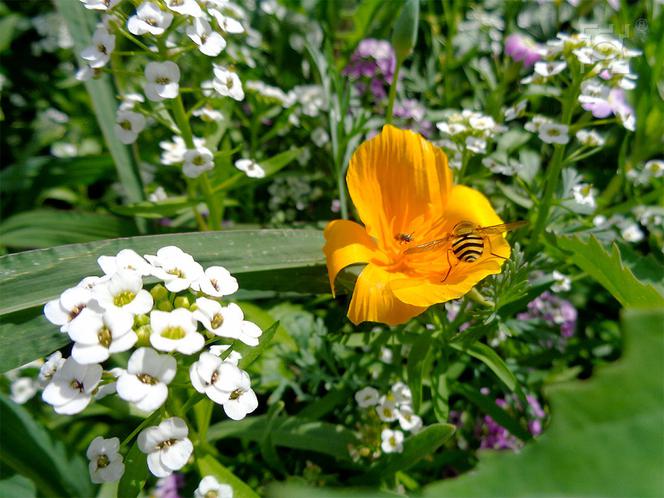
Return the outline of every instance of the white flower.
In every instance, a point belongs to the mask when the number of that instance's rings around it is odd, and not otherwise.
[[[311,134],[311,138],[313,143],[318,147],[322,147],[329,142],[329,136],[326,130],[321,127],[316,127]]]
[[[117,391],[117,381],[113,381],[100,385],[94,394],[94,398],[97,400],[101,399],[109,395],[115,394]],[[107,372],[109,373],[116,379],[126,371],[122,368],[116,367]]]
[[[535,115],[531,121],[527,122],[524,126],[526,130],[534,133],[539,131],[539,130],[543,124],[549,124],[553,122],[550,119],[544,116],[540,115]]]
[[[486,152],[487,143],[485,139],[472,136],[467,136],[465,143],[467,149],[478,154]]]
[[[565,144],[569,142],[568,126],[554,123],[544,123],[539,126],[538,135],[541,140],[546,143]]]
[[[148,468],[155,477],[165,477],[182,468],[187,462],[193,451],[193,445],[187,437],[189,429],[183,419],[176,417],[172,417],[162,421],[158,426],[152,426],[145,429],[139,434],[137,441],[139,449],[147,455]]]
[[[406,405],[411,403],[412,399],[412,394],[410,389],[405,383],[401,382],[397,382],[392,386],[391,391],[397,405]]]
[[[165,99],[172,99],[177,97],[179,90],[180,71],[178,65],[171,61],[153,62],[148,63],[145,69],[145,76],[147,81],[144,85],[144,90],[148,99],[155,102],[159,102]]]
[[[378,404],[380,395],[378,391],[372,387],[368,386],[355,393],[355,399],[358,404],[361,408],[369,407]]]
[[[235,351],[231,351],[231,352],[228,356],[224,361],[225,362],[230,363],[238,367],[239,362],[242,358],[242,356],[239,352]],[[231,345],[212,345],[209,349],[210,353],[216,356],[221,356]]]
[[[33,378],[27,377],[21,377],[12,381],[10,387],[10,399],[17,404],[23,404],[33,398],[38,391],[40,386]]]
[[[213,476],[209,475],[204,477],[200,482],[198,487],[194,492],[194,498],[233,498],[233,490],[231,485],[219,483],[217,479]]]
[[[111,53],[112,53],[115,47],[115,36],[109,33],[104,27],[100,28],[97,28],[92,39],[92,45],[84,49],[81,53],[81,58],[87,61],[88,65],[92,68],[96,69],[104,66],[109,62]]]
[[[250,379],[249,375],[244,371],[229,363],[225,363],[232,367],[223,372],[223,387],[228,388],[226,394],[226,398],[222,405],[225,412],[228,417],[234,420],[240,420],[246,417],[247,414],[253,412],[258,406],[258,401],[255,393],[251,388]]]
[[[416,433],[420,431],[423,425],[422,418],[415,414],[414,413],[411,406],[407,405],[404,405],[400,407],[397,415],[400,426],[403,430],[411,432]]]
[[[163,152],[160,159],[162,163],[168,165],[181,163],[184,159],[184,155],[188,149],[187,148],[185,143],[181,136],[174,136],[172,142],[164,141],[160,142],[160,146],[163,150]],[[195,148],[201,147],[205,145],[205,140],[198,137],[193,137],[193,141]]]
[[[393,358],[393,353],[391,349],[387,347],[382,347],[380,351],[379,357],[381,361],[388,364],[392,362]]]
[[[217,56],[226,46],[226,41],[220,34],[212,30],[211,26],[207,20],[201,17],[195,19],[192,25],[188,26],[186,32],[190,39],[199,46],[199,50],[205,55],[213,57]]]
[[[505,121],[510,121],[522,116],[523,116],[528,102],[527,100],[522,100],[515,105],[506,109],[504,113]]]
[[[122,0],[81,0],[81,4],[82,3],[86,9],[93,10],[99,10],[103,11],[111,9]]]
[[[216,122],[223,121],[225,118],[223,113],[214,109],[210,105],[206,105],[193,111],[192,116],[200,117],[203,121],[212,122]]]
[[[393,431],[389,429],[384,429],[381,433],[381,447],[384,453],[399,453],[403,451],[403,444],[404,436],[402,432],[398,430]]]
[[[41,366],[38,378],[40,382],[44,385],[50,381],[53,376],[63,365],[65,361],[60,351],[56,351],[48,357],[44,364]]]
[[[130,144],[135,142],[139,133],[145,128],[146,120],[142,114],[124,110],[119,110],[116,116],[116,125],[113,127],[115,132],[120,141],[124,144]]]
[[[116,387],[119,397],[134,404],[139,409],[148,412],[154,411],[164,403],[168,395],[167,385],[172,381],[176,373],[176,359],[168,354],[160,354],[150,348],[144,347],[136,350],[129,359],[127,370],[122,372],[118,378]]]
[[[452,136],[463,133],[467,131],[467,127],[463,124],[459,123],[454,123],[440,122],[435,126],[442,132],[448,135]]]
[[[161,35],[170,25],[173,19],[173,14],[163,11],[156,5],[150,2],[143,2],[138,8],[135,15],[131,16],[128,20],[127,25],[129,32],[135,35],[141,35],[148,33],[155,35]]]
[[[112,275],[108,281],[93,288],[92,292],[94,299],[103,310],[115,313],[123,311],[135,315],[146,314],[151,310],[154,303],[152,296],[148,291],[143,289],[143,283],[141,275],[132,270],[121,270]]]
[[[213,69],[215,77],[212,83],[214,89],[222,96],[228,96],[238,101],[242,101],[244,98],[244,93],[241,82],[237,74],[221,66],[215,64]]]
[[[222,14],[219,10],[210,8],[212,9],[208,9],[209,14],[213,16],[216,20],[220,28],[225,32],[231,34],[240,34],[244,32],[244,28],[240,22],[233,18]]]
[[[193,316],[208,330],[217,336],[237,339],[250,346],[257,346],[259,342],[258,337],[262,335],[262,330],[258,326],[251,322],[244,320],[244,316],[240,307],[236,303],[231,303],[227,306],[223,307],[219,302],[202,297],[196,300],[197,309],[193,312]]]
[[[493,130],[496,126],[496,124],[492,117],[479,114],[478,115],[474,115],[469,118],[469,123],[472,128],[482,131],[487,130]]]
[[[621,226],[621,234],[624,239],[629,242],[639,242],[644,239],[645,235],[638,225],[639,224],[633,223],[629,223]]]
[[[571,279],[567,276],[561,273],[554,269],[552,276],[555,282],[551,286],[551,290],[556,293],[569,291],[571,288]]]
[[[132,110],[137,103],[143,103],[145,100],[142,94],[135,93],[128,93],[122,96],[122,101],[119,107],[119,110]]]
[[[535,63],[534,72],[544,77],[548,77],[553,76],[560,73],[567,67],[567,63],[563,61],[555,61],[547,62],[541,61]]]
[[[123,249],[114,256],[101,256],[96,260],[105,275],[111,276],[120,271],[133,271],[142,276],[147,276],[151,274],[152,268],[149,263],[132,249]]]
[[[605,144],[605,140],[600,134],[593,130],[579,130],[576,134],[576,138],[582,144],[589,147],[600,147]]]
[[[383,396],[380,401],[379,405],[376,407],[376,411],[380,419],[385,422],[391,422],[397,420],[398,416],[398,412],[395,401]]]
[[[249,159],[240,159],[235,162],[235,167],[241,171],[245,172],[248,177],[255,178],[263,178],[266,174],[263,168],[257,163]]]
[[[108,359],[110,354],[129,350],[137,341],[137,335],[132,331],[133,317],[130,313],[124,311],[108,312],[101,314],[86,308],[81,313],[79,319],[73,322],[69,327],[68,334],[75,343],[71,355],[79,364],[101,363]]]
[[[110,279],[110,275],[105,275],[101,277],[96,276],[92,276],[84,277],[76,286],[86,289],[90,291],[98,285],[106,283]]]
[[[191,285],[193,289],[202,291],[207,295],[220,298],[234,293],[239,289],[237,279],[231,275],[229,271],[223,267],[219,266],[213,266],[206,269],[203,276]]]
[[[658,159],[653,159],[646,162],[644,166],[644,171],[651,177],[657,178],[661,178],[664,174],[664,160]]]
[[[197,323],[189,309],[179,308],[169,312],[157,311],[157,310],[150,312],[150,321],[152,332],[150,336],[150,341],[153,347],[159,350],[168,352],[177,351],[189,355],[201,350],[204,345],[204,338],[201,334],[197,332]]]
[[[44,307],[44,314],[47,320],[56,325],[61,325],[60,332],[66,333],[72,321],[76,319],[82,310],[86,308],[91,303],[92,297],[90,290],[82,287],[74,287],[64,291],[59,298],[48,302]]]
[[[168,199],[168,196],[163,186],[157,186],[157,187],[148,197],[148,201],[156,203],[164,201]]]
[[[63,365],[53,376],[51,382],[47,385],[42,394],[42,399],[53,406],[56,413],[69,415],[78,413],[85,409],[90,402],[94,390],[100,381],[102,373],[102,368],[99,364],[85,365],[78,364],[73,358],[68,358]]]
[[[577,185],[573,186],[572,191],[573,196],[576,203],[583,206],[588,206],[594,209],[596,205],[595,196],[595,189],[593,189],[591,184],[582,183]]]
[[[183,158],[184,162],[183,167],[183,174],[190,178],[196,178],[205,172],[213,169],[214,167],[213,155],[211,151],[205,147],[199,147],[195,149],[188,149],[185,153]]]
[[[125,468],[122,457],[119,453],[119,439],[116,437],[108,439],[98,436],[90,444],[87,450],[86,455],[90,461],[89,466],[89,470],[92,482],[97,484],[105,482],[114,482],[119,481],[124,472]]]
[[[198,281],[204,273],[202,266],[194,260],[192,256],[184,252],[176,246],[166,246],[158,250],[156,255],[144,255],[153,267],[152,274],[159,279],[164,281],[167,289],[172,292],[180,292],[190,287],[192,283]]]
[[[186,15],[198,18],[203,15],[203,12],[196,0],[166,0],[166,6],[171,10],[177,13],[182,15]]]

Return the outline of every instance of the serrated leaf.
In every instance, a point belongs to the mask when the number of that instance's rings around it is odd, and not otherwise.
[[[51,497],[82,496],[91,496],[93,488],[90,481],[86,463],[79,455],[68,455],[62,443],[58,441],[42,426],[36,422],[25,408],[10,401],[4,394],[0,393],[0,459],[4,464],[33,481],[41,495]]]
[[[210,455],[196,458],[196,461],[201,477],[209,475],[216,477],[219,482],[230,485],[233,489],[233,498],[259,498],[259,495],[252,490],[249,486],[236,476],[227,468],[217,461]]]
[[[584,240],[576,236],[574,237],[557,237],[558,245],[563,249],[570,252],[569,259],[592,277],[617,299],[624,307],[651,307],[664,306],[664,295],[660,294],[652,285],[640,282],[624,264],[617,246],[613,245],[610,253],[605,250],[594,236]]]
[[[664,375],[664,336],[660,325],[664,322],[664,309],[647,310],[627,309],[623,314],[625,353],[615,364],[599,367],[589,380],[568,382],[553,386],[546,390],[551,407],[552,423],[545,433],[518,453],[488,451],[481,454],[477,470],[458,478],[431,484],[425,490],[426,497],[576,497],[659,497],[664,487],[664,453],[660,444],[664,439],[664,400],[662,396],[662,379]]]

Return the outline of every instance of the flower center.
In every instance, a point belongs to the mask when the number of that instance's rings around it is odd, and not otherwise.
[[[97,459],[97,467],[98,469],[107,467],[110,463],[110,461],[107,455],[105,454],[101,454]]]
[[[229,400],[236,400],[242,395],[244,391],[242,389],[238,388],[239,389],[236,389],[230,393]]]
[[[154,377],[150,375],[145,373],[141,373],[136,376],[142,383],[150,385],[155,385],[160,381]]]
[[[226,85],[229,90],[232,88],[234,83],[232,78],[229,75],[226,80]]]
[[[105,325],[98,331],[97,335],[99,343],[104,347],[107,348],[109,347],[112,341],[112,335],[110,330]]]
[[[145,19],[145,22],[149,25],[155,27],[153,26],[158,26],[158,22],[155,18],[149,17]]]
[[[71,389],[79,391],[81,394],[84,390],[84,387],[82,383],[77,379],[73,379],[70,383],[70,385]]]
[[[218,377],[219,376],[218,371],[215,370],[212,374],[210,379],[210,383],[213,384],[217,381]]]
[[[85,304],[80,304],[75,306],[70,310],[69,315],[69,321],[71,321],[77,317],[86,306]]]
[[[155,82],[161,85],[166,85],[170,83],[170,78],[169,78],[165,76],[160,76],[155,79]]]
[[[393,436],[392,435],[389,439],[389,442],[391,446],[396,447],[397,445],[396,438]]]
[[[205,161],[204,160],[202,156],[198,155],[199,156],[195,156],[192,162],[194,164],[198,166],[199,166],[203,165]]]
[[[114,305],[120,307],[124,306],[132,302],[137,295],[131,291],[127,290],[119,293],[114,296],[113,301]]]
[[[220,327],[223,324],[224,320],[223,316],[219,313],[218,313],[216,314],[215,314],[211,322],[211,324],[212,328],[216,329]]]
[[[167,327],[161,332],[161,336],[168,339],[175,340],[180,340],[186,336],[185,330],[181,327],[175,326],[177,327]]]
[[[210,282],[214,289],[218,291],[219,291],[219,285],[217,280],[215,279],[210,279]]]
[[[107,50],[105,46],[106,45],[100,44],[97,45],[97,48],[99,52],[106,55],[107,54]]]
[[[204,496],[204,498],[218,498],[218,494],[216,491],[212,490],[209,490]]]
[[[130,131],[132,128],[131,123],[129,120],[125,120],[119,123],[118,123],[121,128],[127,131]]]
[[[156,448],[160,450],[173,446],[177,441],[177,439],[170,439],[162,442],[157,445]]]
[[[179,278],[183,278],[185,277],[185,273],[181,270],[177,268],[173,268],[168,270],[167,269],[167,273],[171,275],[173,275]]]
[[[175,7],[182,6],[184,2],[183,0],[172,0],[169,2],[171,7]]]

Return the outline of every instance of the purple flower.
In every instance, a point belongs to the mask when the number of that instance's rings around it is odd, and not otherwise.
[[[405,127],[412,130],[420,133],[425,136],[429,136],[433,129],[432,123],[425,119],[426,108],[416,99],[405,99],[394,104],[393,115],[405,121]]]
[[[396,57],[393,49],[389,42],[382,40],[368,38],[361,41],[351,56],[350,60],[343,73],[356,81],[356,89],[362,94],[370,92],[377,102],[387,98],[387,91],[393,77],[396,66]]]
[[[571,302],[554,295],[547,291],[542,294],[532,301],[527,305],[528,311],[517,315],[519,320],[540,319],[554,325],[559,325],[561,336],[567,338],[572,336],[576,327],[577,311]]]
[[[635,124],[635,117],[633,108],[627,103],[624,90],[621,88],[611,88],[605,85],[589,83],[584,88],[578,99],[583,109],[591,112],[595,118],[605,118],[613,114],[619,118],[625,128],[634,132]]]
[[[505,53],[517,62],[522,61],[525,67],[530,67],[542,58],[543,47],[535,42],[528,36],[515,33],[507,37],[505,44]]]
[[[183,487],[184,483],[184,476],[178,473],[174,473],[164,478],[158,479],[153,495],[156,498],[180,498],[179,489]]]

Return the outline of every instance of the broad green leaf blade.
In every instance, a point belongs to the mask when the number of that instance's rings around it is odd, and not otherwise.
[[[20,474],[15,474],[10,477],[3,477],[0,481],[0,496],[7,497],[36,498],[37,494],[37,491],[33,482]]]
[[[321,232],[313,230],[240,230],[234,231],[151,236],[111,240],[18,253],[0,257],[0,317],[0,372],[19,366],[49,353],[69,342],[67,336],[59,333],[58,328],[41,317],[44,303],[58,297],[65,289],[75,286],[83,277],[102,273],[96,262],[100,255],[113,255],[123,248],[132,248],[140,254],[154,254],[161,246],[176,245],[194,256],[203,266],[224,265],[239,279],[240,289],[234,297],[245,299],[282,292],[295,294],[312,293],[327,293],[329,289],[321,249],[323,242]],[[283,331],[276,336],[285,343],[293,343]]]
[[[140,493],[144,486],[148,476],[147,457],[142,451],[141,453],[136,440],[132,445],[124,460],[125,466],[125,471],[118,485],[117,496],[120,498],[135,498]]]
[[[348,450],[348,445],[358,443],[355,433],[340,425],[304,419],[297,416],[279,417],[271,436],[274,445],[326,454],[340,460],[350,461]],[[208,440],[215,441],[223,438],[236,437],[250,441],[259,441],[265,429],[268,419],[264,416],[248,417],[241,421],[227,421],[218,423],[210,427],[208,433]]]
[[[476,470],[459,478],[432,484],[425,489],[425,496],[432,497],[583,497],[660,497],[664,488],[664,453],[661,448],[664,437],[664,401],[662,391],[662,380],[664,376],[664,336],[661,325],[664,321],[664,308],[650,310],[630,309],[623,312],[625,355],[614,364],[600,367],[589,380],[568,382],[552,386],[548,391],[552,414],[552,423],[540,438],[529,444],[519,453],[484,452]]]
[[[416,339],[408,356],[407,373],[408,384],[412,394],[412,405],[415,413],[419,412],[420,405],[422,398],[422,379],[424,366],[427,360],[427,354],[431,345],[432,337],[424,333]]]
[[[456,428],[451,424],[437,423],[428,426],[418,433],[407,438],[404,444],[403,452],[390,454],[383,460],[377,462],[369,473],[364,478],[374,480],[378,480],[399,471],[406,470],[414,465],[421,459],[426,457],[434,452],[454,434]]]
[[[557,243],[563,249],[571,252],[570,260],[595,279],[625,307],[664,307],[664,296],[653,286],[639,281],[621,260],[620,253],[616,245],[612,246],[610,253],[605,250],[594,236],[584,240],[578,237],[557,237]]]
[[[115,163],[119,179],[130,202],[141,202],[144,197],[143,190],[137,168],[126,146],[119,141],[113,129],[118,105],[115,99],[115,93],[109,76],[103,76],[98,79],[93,79],[84,83],[91,98],[93,108],[106,143]],[[91,33],[95,26],[94,14],[84,8],[78,0],[56,0],[55,5],[62,16],[73,39],[76,53],[80,52],[91,43]]]
[[[136,234],[135,225],[130,221],[107,215],[96,213],[43,209],[20,213],[7,219],[0,224],[0,242],[3,246],[22,249],[37,248],[45,248],[58,245],[89,242],[104,239],[130,236]]]
[[[207,455],[203,457],[197,457],[196,460],[201,478],[208,475],[216,477],[219,482],[230,485],[233,489],[233,498],[259,498],[259,495],[252,490],[249,486],[236,476],[227,468],[217,461],[210,455]]]
[[[322,232],[315,230],[240,230],[236,231],[160,235],[99,241],[92,243],[63,246],[8,255],[0,257],[0,293],[3,297],[0,307],[0,315],[40,305],[58,296],[67,288],[75,286],[85,276],[103,274],[95,261],[102,255],[115,255],[123,248],[130,248],[141,254],[155,254],[159,248],[173,244],[190,253],[202,266],[223,265],[239,279],[241,289],[288,291],[306,293],[328,292],[322,248],[323,242]]]
[[[394,493],[383,492],[376,490],[371,490],[360,488],[350,488],[346,487],[341,489],[325,488],[314,488],[292,482],[286,483],[275,483],[268,486],[265,494],[266,498],[395,498],[395,496],[402,496]]]
[[[518,382],[516,378],[500,356],[490,347],[480,342],[467,346],[461,343],[450,343],[451,347],[457,350],[465,353],[481,361],[491,369],[496,375],[511,391],[515,391],[518,386]]]
[[[62,443],[54,440],[44,427],[36,422],[25,408],[10,401],[4,394],[0,393],[0,455],[0,460],[16,472],[32,480],[42,496],[55,497],[80,496],[93,496],[93,490],[86,463],[79,455],[68,455]]]

